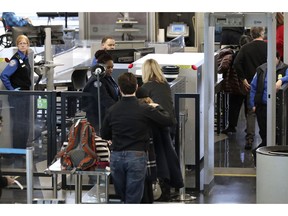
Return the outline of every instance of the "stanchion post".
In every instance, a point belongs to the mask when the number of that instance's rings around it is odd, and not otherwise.
[[[26,150],[26,167],[27,173],[26,177],[27,185],[27,204],[32,204],[33,198],[33,154],[34,148],[32,147],[28,147]]]
[[[185,178],[186,180],[185,173],[185,137],[185,116],[183,113],[179,113],[179,155],[180,167],[183,179],[184,185],[184,187],[179,190],[180,200],[185,200],[185,195],[186,191],[185,190]]]
[[[186,176],[185,157],[185,125],[186,117],[185,113],[179,113],[179,155],[180,167],[183,179],[184,185],[184,187],[180,189],[179,190],[179,197],[180,201],[187,201],[196,199],[197,198],[186,193],[185,185],[186,183]]]

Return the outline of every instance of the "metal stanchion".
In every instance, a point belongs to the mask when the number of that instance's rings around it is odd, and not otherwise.
[[[27,185],[27,204],[32,204],[33,198],[33,154],[34,148],[32,147],[28,147],[26,150],[26,167],[27,173],[26,177]]]
[[[197,198],[186,193],[185,188],[186,177],[185,174],[186,169],[185,166],[185,116],[187,116],[183,113],[180,113],[179,116],[179,153],[180,167],[183,179],[184,185],[184,187],[179,190],[179,200],[182,201],[189,201],[194,200]]]

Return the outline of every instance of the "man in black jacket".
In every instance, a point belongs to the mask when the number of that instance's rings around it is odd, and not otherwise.
[[[264,40],[264,36],[265,30],[263,27],[252,27],[250,31],[251,36],[253,39],[253,41],[249,43],[242,46],[234,61],[233,65],[240,79],[243,83],[247,91],[251,90],[250,89],[250,84],[256,72],[256,68],[267,61],[267,44]],[[250,150],[254,141],[256,117],[254,112],[249,107],[247,111],[246,122],[246,142],[245,149]],[[248,104],[250,96],[249,92],[247,95],[246,102]]]
[[[110,162],[111,173],[116,193],[124,203],[140,203],[143,194],[145,177],[147,166],[147,152],[150,136],[150,129],[152,124],[158,124],[164,126],[168,126],[172,125],[172,121],[168,112],[166,111],[159,105],[154,103],[147,104],[139,102],[135,95],[137,87],[137,79],[132,73],[126,72],[119,76],[118,81],[119,86],[122,96],[121,100],[117,102],[109,108],[104,119],[101,131],[101,135],[103,139],[112,140]]]

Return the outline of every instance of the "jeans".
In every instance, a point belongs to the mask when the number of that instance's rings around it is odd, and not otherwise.
[[[144,184],[146,175],[147,165],[147,156],[146,152],[142,151],[112,151],[110,158],[110,166],[112,178],[116,194],[120,196],[122,201],[125,203],[140,203],[143,195],[144,189]]]
[[[261,104],[263,105],[258,105],[256,108],[256,115],[259,128],[259,133],[262,141],[257,148],[264,146],[267,146],[267,105]]]

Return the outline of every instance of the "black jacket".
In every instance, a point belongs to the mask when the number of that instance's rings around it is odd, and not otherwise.
[[[246,44],[240,48],[239,52],[236,57],[233,65],[237,73],[239,78],[242,80],[247,79],[247,80],[249,84],[252,80],[255,74],[256,70],[257,67],[266,62],[267,62],[267,44],[265,41],[261,40],[255,40],[251,42],[247,44]]]
[[[267,72],[267,62],[256,68],[257,78],[257,89],[255,95],[254,102],[255,100],[255,105],[262,104],[262,98],[264,90],[264,85],[265,79]],[[276,68],[276,82],[277,80],[279,75],[281,74],[283,78],[285,76],[288,65],[280,61]]]
[[[156,103],[157,103],[163,107],[170,115],[173,122],[173,124],[176,124],[177,123],[175,115],[175,111],[174,108],[172,95],[170,86],[167,82],[165,83],[159,83],[155,81],[152,81],[145,83],[140,87],[146,89],[150,98]]]
[[[83,96],[82,103],[82,110],[86,112],[87,118],[87,119],[92,125],[94,127],[99,124],[98,110],[98,84],[97,77],[93,76],[91,76],[85,86],[83,90],[85,94],[89,93],[91,95],[87,96]],[[103,120],[106,112],[109,107],[110,107],[118,101],[120,97],[120,95],[117,83],[114,81],[112,77],[105,76],[101,78],[100,79],[100,98],[101,123]]]
[[[103,124],[101,130],[101,136],[103,139],[112,140],[111,150],[116,151],[125,151],[129,150],[138,151],[147,151],[150,137],[150,129],[153,124],[164,126],[170,126],[172,123],[171,119],[167,111],[163,110],[162,106],[158,106],[155,108],[147,104],[139,102],[137,98],[133,96],[134,97],[122,97],[122,99],[115,104],[109,108],[104,119]]]

